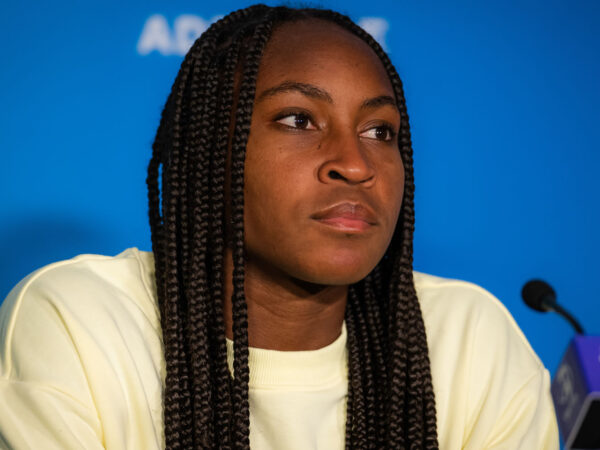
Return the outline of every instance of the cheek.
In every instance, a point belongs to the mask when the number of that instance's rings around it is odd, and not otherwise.
[[[293,200],[293,195],[296,190],[299,183],[297,171],[284,162],[275,157],[263,157],[257,158],[251,157],[247,157],[245,172],[245,185],[244,192],[247,209],[254,212],[258,215],[263,214],[272,214],[279,210],[286,209]],[[274,147],[272,155],[276,155],[279,150]]]
[[[280,149],[275,147],[267,149],[262,147],[261,152],[249,153],[246,162],[245,175],[244,202],[245,206],[244,219],[247,245],[253,250],[258,251],[260,246],[262,251],[275,252],[278,246],[287,248],[290,244],[287,240],[289,235],[297,237],[301,219],[303,202],[302,201],[305,184],[301,171],[290,166],[289,162],[281,157]]]
[[[393,223],[392,232],[401,209],[404,192],[405,173],[402,161],[400,156],[398,153],[397,157],[390,161],[385,167],[382,185],[382,198],[386,206],[386,209],[390,212],[390,216]]]
[[[294,210],[298,206],[302,204],[301,198],[311,191],[314,176],[311,169],[312,163],[307,156],[310,152],[299,143],[297,138],[275,136],[268,130],[259,129],[248,141],[245,166],[245,193],[247,206],[252,209],[252,215],[267,215],[271,216]],[[309,147],[305,141],[304,147]]]

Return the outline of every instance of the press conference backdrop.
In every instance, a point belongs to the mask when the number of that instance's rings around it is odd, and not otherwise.
[[[559,317],[529,312],[520,300],[520,286],[532,276],[545,278],[555,286],[559,297],[592,332],[600,333],[600,219],[598,175],[600,164],[600,0],[504,1],[329,1],[321,5],[345,12],[374,34],[389,52],[404,81],[415,152],[416,202],[415,269],[425,272],[473,281],[497,295],[511,312],[548,368],[554,372],[572,331]],[[57,0],[50,2],[3,2],[0,8],[0,62],[0,297],[4,297],[15,283],[41,265],[83,253],[115,254],[132,245],[150,251],[144,174],[160,112],[183,55],[195,37],[215,18],[250,3],[239,1],[120,1],[88,2]]]

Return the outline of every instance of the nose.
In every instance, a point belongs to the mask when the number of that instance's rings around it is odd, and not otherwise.
[[[364,187],[370,187],[375,183],[376,173],[365,149],[361,148],[360,138],[355,135],[344,138],[338,136],[332,137],[329,142],[321,142],[322,147],[328,147],[324,151],[326,158],[319,168],[318,173],[319,180],[324,183],[342,183],[352,185],[360,185]]]

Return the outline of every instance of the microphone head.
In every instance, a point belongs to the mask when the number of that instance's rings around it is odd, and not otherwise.
[[[531,308],[538,311],[543,312],[552,311],[552,305],[556,303],[556,295],[554,290],[549,284],[542,280],[535,279],[527,282],[523,287],[521,293],[524,302]]]

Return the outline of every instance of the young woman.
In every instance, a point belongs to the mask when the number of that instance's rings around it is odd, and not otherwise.
[[[255,6],[227,15],[203,34],[186,56],[165,107],[155,141],[148,176],[153,255],[131,249],[115,257],[83,256],[47,267],[26,278],[5,301],[1,313],[0,443],[7,448],[200,448],[333,449],[337,448],[558,449],[548,375],[505,309],[484,290],[469,284],[412,272],[413,190],[412,154],[408,119],[400,79],[379,44],[345,17],[329,11]]]

